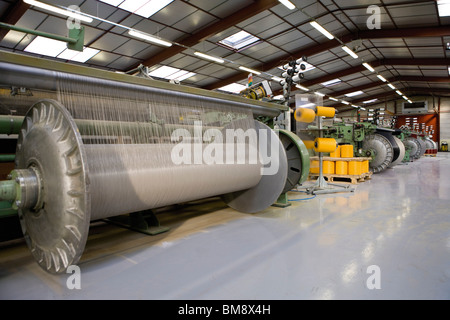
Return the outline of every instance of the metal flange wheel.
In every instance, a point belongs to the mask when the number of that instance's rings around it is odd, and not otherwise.
[[[383,171],[391,164],[393,157],[393,147],[387,138],[382,135],[378,134],[367,135],[363,142],[363,150],[371,150],[372,158],[369,165],[374,173],[378,173]]]
[[[23,193],[36,195],[24,202],[17,201],[18,211],[22,229],[27,244],[36,260],[42,268],[51,273],[63,272],[70,265],[77,263],[84,249],[88,233],[90,218],[90,197],[88,187],[86,156],[80,134],[73,119],[67,110],[58,102],[54,100],[42,100],[33,105],[26,115],[18,139],[15,164],[16,168],[13,172],[17,173],[16,181],[19,182]]]

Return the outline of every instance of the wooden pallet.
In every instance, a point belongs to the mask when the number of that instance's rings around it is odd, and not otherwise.
[[[352,175],[330,174],[323,174],[324,179],[329,182],[345,182],[353,184],[357,184],[361,182],[364,182],[371,179],[372,173],[373,172],[367,172],[369,173],[364,173],[360,175]],[[317,179],[320,175],[316,173],[310,173],[309,178],[312,180]]]

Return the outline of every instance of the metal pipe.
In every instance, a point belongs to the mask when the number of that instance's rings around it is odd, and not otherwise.
[[[57,40],[69,43],[74,44],[78,42],[78,39],[75,39],[63,36],[53,34],[36,30],[34,30],[17,26],[8,24],[6,23],[0,22],[0,28],[3,28],[20,32],[24,33],[31,34]]]
[[[0,181],[0,201],[7,201],[11,202],[15,200],[16,198],[16,182],[11,180],[6,180],[4,181]]]
[[[0,154],[0,163],[9,162],[14,162],[15,158],[15,155],[13,154]]]
[[[0,134],[8,134],[6,135],[14,134],[18,134],[20,131],[21,126],[23,122],[24,117],[22,116],[17,116],[1,115],[0,118]]]

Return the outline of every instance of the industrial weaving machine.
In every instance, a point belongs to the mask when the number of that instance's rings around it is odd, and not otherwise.
[[[15,168],[10,173],[7,180],[0,182],[0,200],[11,204],[11,209],[18,211],[23,234],[34,257],[41,267],[51,273],[62,273],[69,266],[78,262],[84,250],[91,221],[172,205],[219,195],[230,207],[242,212],[251,213],[263,210],[274,203],[280,195],[306,179],[309,169],[309,156],[301,140],[293,133],[275,131],[254,119],[261,116],[276,117],[288,107],[215,92],[122,74],[2,52],[0,58],[0,85],[4,88],[15,88],[32,93],[24,97],[1,94],[2,105],[28,110],[19,116],[1,115],[1,134],[17,134],[17,144],[14,159]],[[288,161],[286,154],[294,155]]]

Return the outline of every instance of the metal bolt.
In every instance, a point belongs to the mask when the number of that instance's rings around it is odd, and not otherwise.
[[[16,200],[15,203],[15,204],[18,208],[19,206],[20,208],[21,202],[20,200]]]

